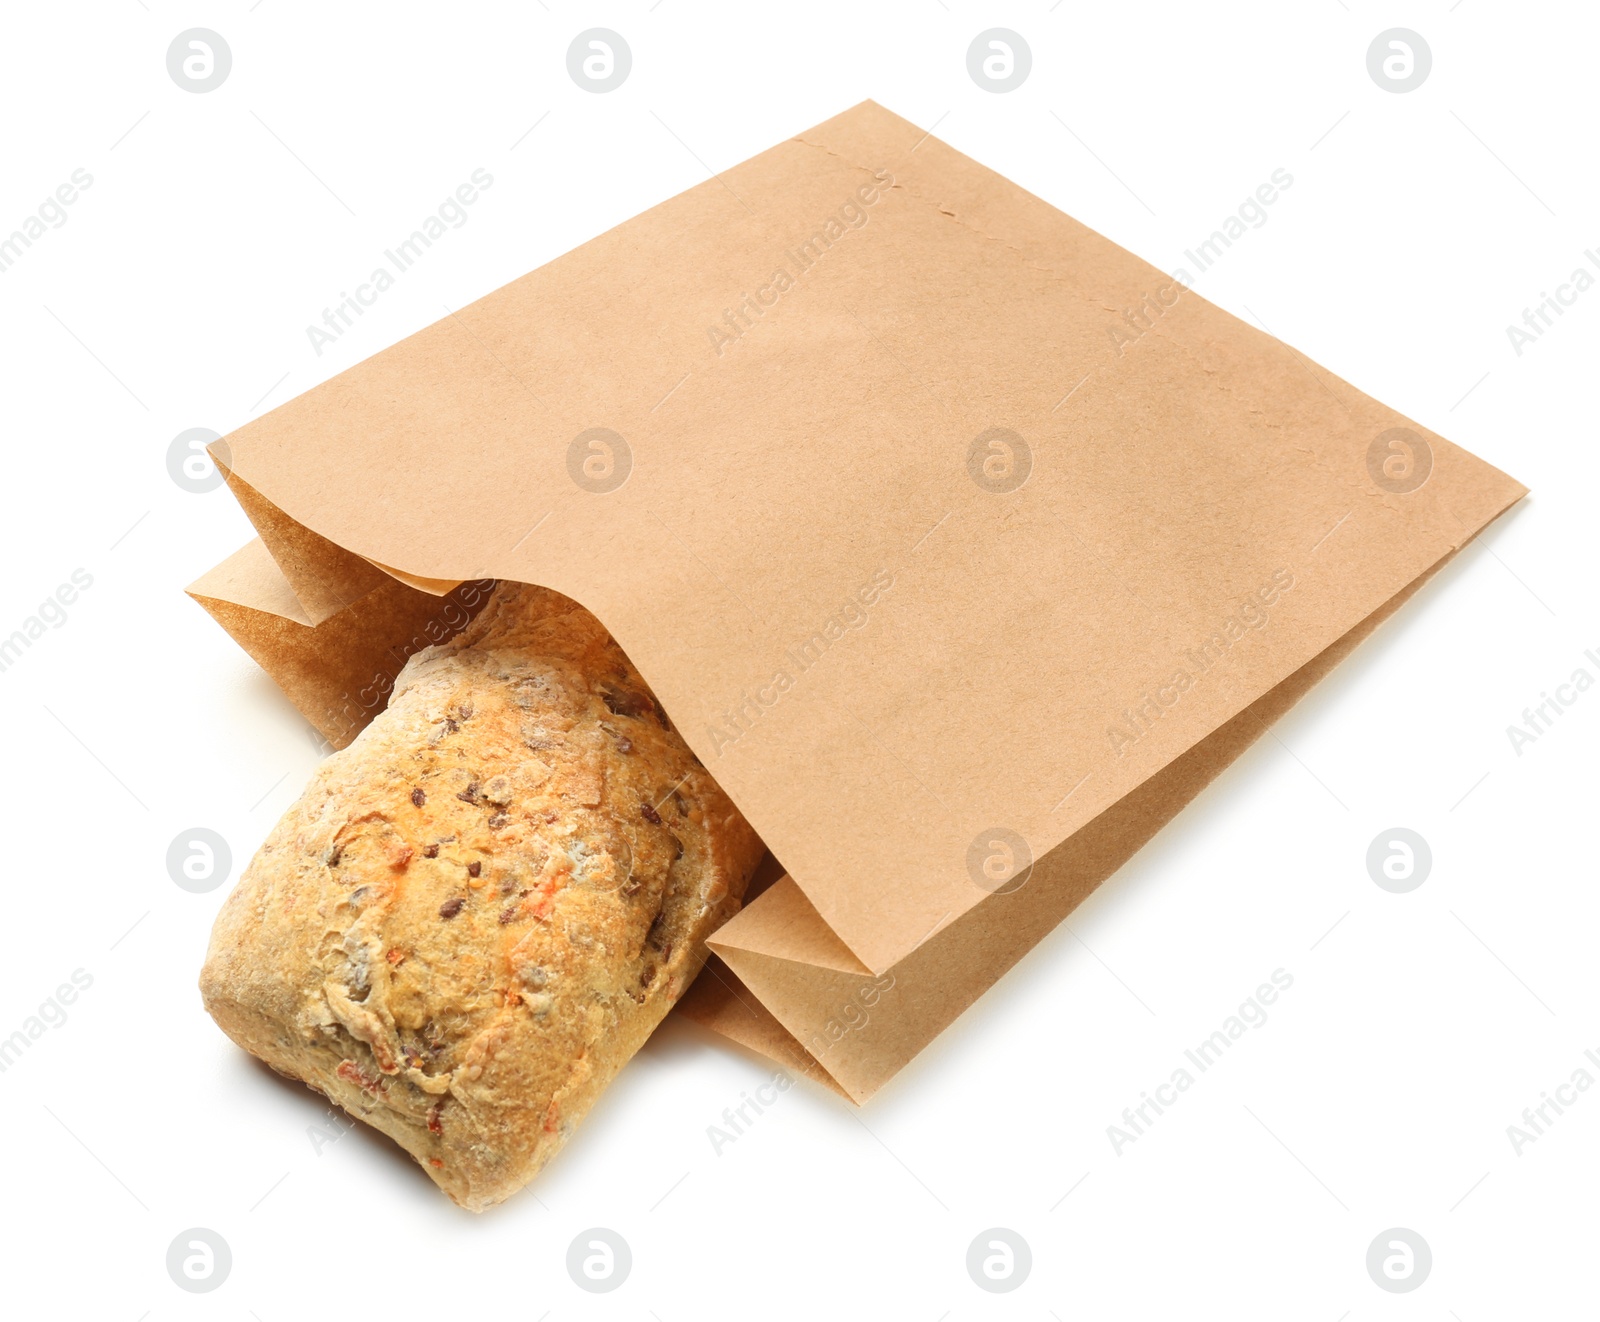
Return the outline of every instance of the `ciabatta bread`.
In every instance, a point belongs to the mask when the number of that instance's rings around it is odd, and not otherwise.
[[[505,583],[458,638],[412,657],[398,678],[390,704],[348,748],[329,757],[259,851],[218,915],[200,982],[206,1009],[237,1044],[394,1138],[458,1204],[479,1211],[516,1191],[540,1170],[702,967],[705,937],[736,911],[762,845],[676,731],[620,648],[590,612],[550,590]]]

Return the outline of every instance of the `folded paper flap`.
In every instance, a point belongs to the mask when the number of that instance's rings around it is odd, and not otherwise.
[[[293,519],[230,469],[224,442],[213,445],[213,457],[223,471],[234,496],[256,529],[262,546],[272,556],[286,584],[299,600],[307,624],[320,623],[376,588],[383,580],[381,570]]]
[[[857,1100],[804,1048],[715,955],[673,1011],[832,1089],[846,1100]]]
[[[195,598],[238,606],[273,615],[310,627],[313,622],[261,538],[257,537],[187,587],[186,592]]]
[[[871,103],[738,166],[363,362],[228,437],[236,474],[281,511],[338,546],[417,581],[494,577],[546,584],[579,600],[603,620],[650,682],[691,745],[786,865],[803,896],[861,964],[881,971],[985,897],[985,843],[1003,837],[1039,858],[1317,654],[1523,492],[1517,484],[1164,278],[1143,262]],[[1414,485],[1372,467],[1373,446],[1395,428],[1406,434]]]
[[[441,597],[458,587],[463,580],[428,578],[372,561],[370,564],[399,581],[431,595]]]
[[[832,969],[845,973],[871,977],[871,971],[858,959],[825,922],[791,877],[786,875],[721,928],[708,944],[722,952],[740,950]]]
[[[384,704],[408,658],[422,649],[446,641],[467,624],[489,596],[490,583],[464,583],[441,599],[378,572],[374,586],[344,607],[321,619],[312,619],[262,538],[256,538],[186,589],[283,690],[317,733],[319,746],[341,748],[349,744]]]

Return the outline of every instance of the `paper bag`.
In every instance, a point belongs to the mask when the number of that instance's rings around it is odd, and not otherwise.
[[[232,434],[215,450],[262,538],[191,589],[336,744],[349,741],[407,653],[462,624],[492,578],[543,584],[575,598],[607,624],[687,740],[787,869],[712,940],[719,957],[682,1008],[722,1032],[863,1100],[895,1073],[1524,488],[870,101],[686,192],[357,365]]]

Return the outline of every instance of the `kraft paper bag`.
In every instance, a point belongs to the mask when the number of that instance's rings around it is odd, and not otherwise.
[[[624,646],[689,744],[759,831],[784,873],[712,939],[717,956],[681,1010],[860,1102],[877,1090],[1471,538],[1526,493],[1513,479],[1368,396],[911,124],[869,101],[705,182],[406,339],[234,432],[213,450],[261,537],[190,588],[335,745],[346,744],[380,706],[406,656],[462,627],[496,578],[544,584],[592,609]]]

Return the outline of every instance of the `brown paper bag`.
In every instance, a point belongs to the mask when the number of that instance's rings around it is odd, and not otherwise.
[[[720,957],[682,1008],[722,1032],[863,1100],[894,1074],[1524,488],[870,101],[682,194],[388,349],[242,428],[215,449],[261,538],[190,588],[336,745],[349,742],[410,652],[463,624],[491,578],[543,583],[584,603],[614,632],[688,741],[788,869],[712,941]]]

